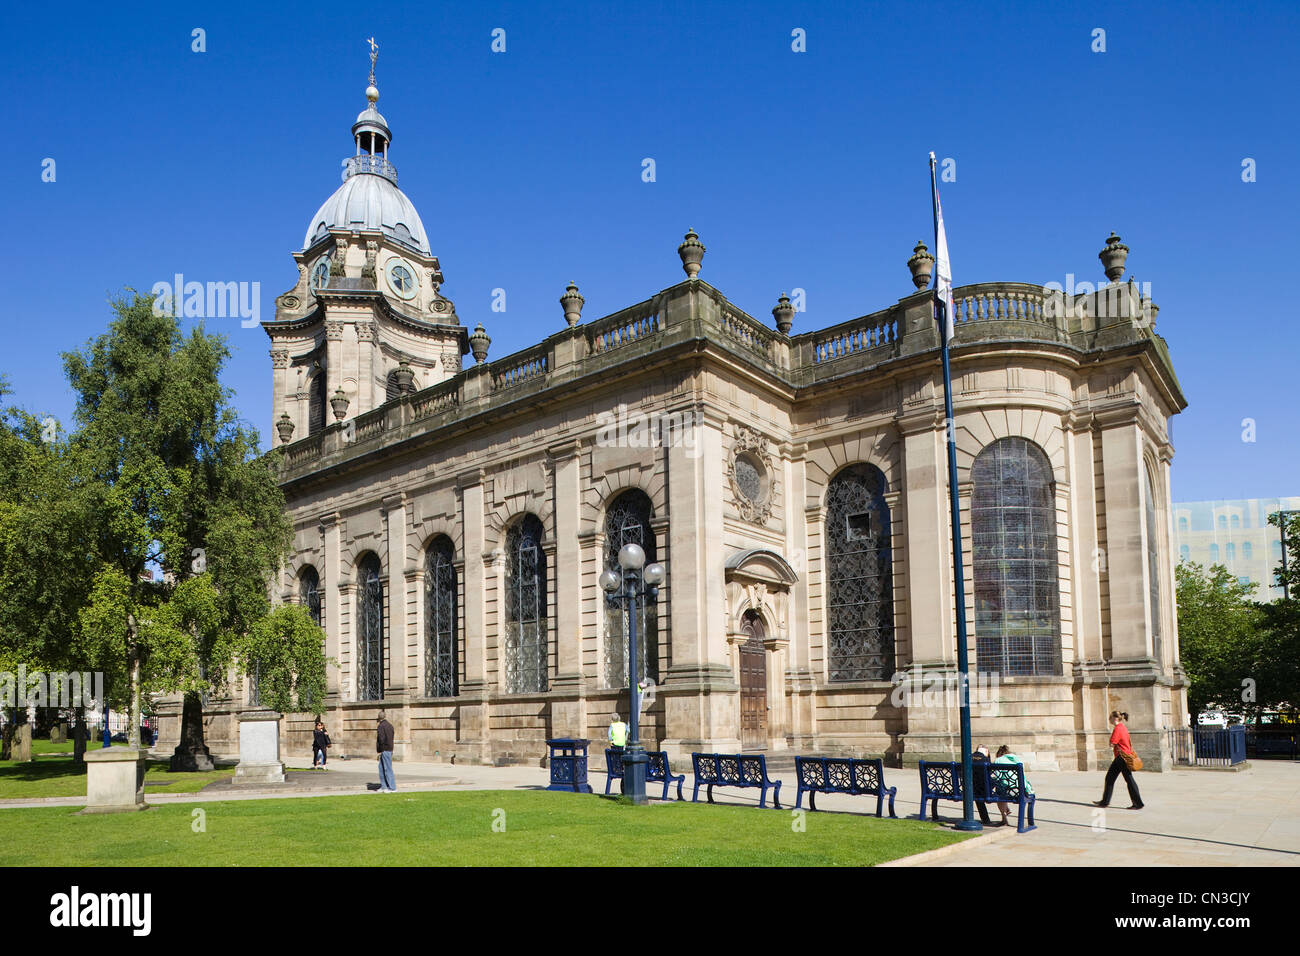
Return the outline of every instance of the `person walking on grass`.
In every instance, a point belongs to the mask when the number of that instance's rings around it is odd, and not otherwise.
[[[378,715],[377,732],[377,751],[379,764],[380,782],[379,792],[396,792],[395,782],[392,765],[394,741],[394,730],[392,726],[386,719],[386,712],[381,710]]]
[[[1112,711],[1108,720],[1113,727],[1109,742],[1113,749],[1114,757],[1106,774],[1104,792],[1101,800],[1093,802],[1095,806],[1108,807],[1117,777],[1122,774],[1125,780],[1131,802],[1129,809],[1141,810],[1144,806],[1137,784],[1133,776],[1133,770],[1141,766],[1132,747],[1130,736],[1126,726],[1128,713]]]
[[[313,733],[313,768],[325,769],[327,756],[326,750],[332,743],[322,721],[317,719]]]

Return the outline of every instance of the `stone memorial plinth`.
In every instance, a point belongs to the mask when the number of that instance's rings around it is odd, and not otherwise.
[[[16,762],[30,762],[32,758],[32,728],[30,724],[25,723],[16,725],[12,742],[11,759]]]
[[[267,710],[250,712],[239,715],[240,759],[233,782],[237,785],[275,783],[284,783],[284,766],[280,758],[279,733],[281,713]]]
[[[126,747],[114,747],[87,752],[84,757],[87,769],[87,803],[83,813],[102,813],[141,810],[146,808],[144,801],[144,780],[148,757],[144,751]]]

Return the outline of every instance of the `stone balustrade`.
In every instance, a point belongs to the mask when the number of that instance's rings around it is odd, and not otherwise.
[[[344,424],[331,424],[323,431],[283,446],[282,475],[291,479],[316,469],[467,418],[503,401],[514,401],[589,375],[608,374],[612,367],[693,341],[703,341],[760,366],[798,388],[939,348],[939,338],[932,312],[932,292],[926,288],[885,309],[826,328],[786,337],[727,301],[718,291],[699,279],[680,283],[643,302],[591,322],[562,329],[536,345],[497,360],[465,369],[450,379],[416,393],[405,394]],[[988,340],[1050,343],[1087,351],[1149,339],[1163,362],[1169,362],[1166,344],[1152,331],[1156,307],[1133,283],[1104,284],[1081,294],[1057,292],[1029,283],[983,283],[954,288],[954,345],[958,348]]]
[[[589,353],[596,354],[610,351],[642,340],[660,330],[660,316],[654,299],[588,325],[586,332]]]

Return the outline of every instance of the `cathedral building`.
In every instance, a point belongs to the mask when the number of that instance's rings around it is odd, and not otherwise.
[[[574,283],[562,293],[553,333],[518,353],[490,360],[488,330],[462,325],[417,209],[399,187],[372,78],[343,183],[309,220],[295,260],[299,277],[268,322],[276,436],[295,541],[275,599],[304,602],[326,632],[330,691],[321,708],[335,741],[346,753],[371,754],[378,710],[395,725],[397,759],[471,762],[538,761],[549,737],[587,737],[600,747],[613,714],[629,707],[626,621],[597,585],[622,545],[634,541],[668,570],[656,603],[640,612],[641,671],[656,683],[642,720],[642,739],[681,765],[691,750],[884,755],[893,766],[957,753],[955,597],[945,443],[950,428],[956,440],[976,742],[1008,743],[1034,769],[1087,769],[1109,764],[1107,713],[1126,710],[1136,749],[1152,769],[1171,765],[1165,729],[1188,724],[1174,601],[1169,418],[1187,406],[1149,300],[1121,278],[1128,249],[1113,235],[1100,255],[1110,281],[1064,293],[1026,282],[994,281],[957,288],[952,365],[954,420],[946,421],[938,335],[927,288],[934,260],[920,243],[907,262],[915,290],[873,312],[823,329],[794,332],[795,306],[783,295],[761,322],[700,277],[705,246],[692,230],[677,248],[686,278],[614,313],[588,318]],[[207,707],[209,745],[237,751],[234,717],[251,703],[244,686],[236,700]],[[311,715],[289,715],[281,727],[288,752],[308,752]]]

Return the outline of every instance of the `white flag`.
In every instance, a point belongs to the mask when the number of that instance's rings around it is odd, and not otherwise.
[[[952,276],[947,245],[943,216],[936,183],[934,187],[934,199],[936,215],[936,258],[935,271],[937,296],[946,306],[946,324],[941,330],[944,343],[950,343],[954,335],[954,308],[952,290]],[[935,156],[931,153],[932,162]]]

